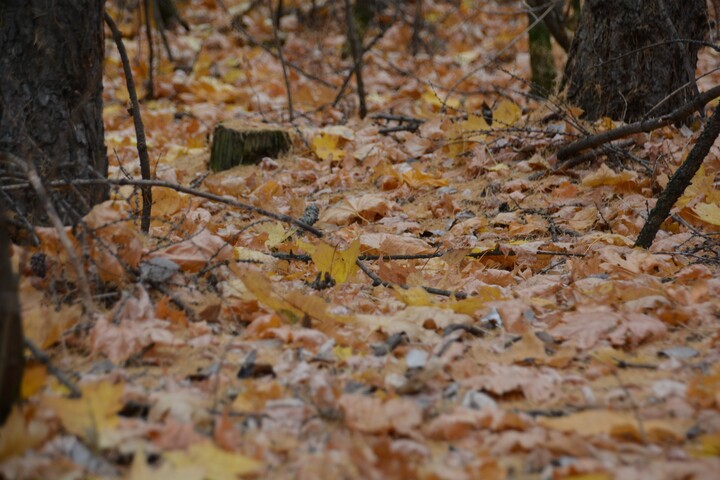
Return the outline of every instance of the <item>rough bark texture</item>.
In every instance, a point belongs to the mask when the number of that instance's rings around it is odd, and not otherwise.
[[[20,393],[24,362],[24,342],[18,297],[16,278],[11,266],[10,257],[10,247],[7,230],[5,226],[4,215],[0,211],[0,426],[5,421],[15,403],[20,397]]]
[[[694,79],[699,45],[691,41],[703,40],[707,29],[707,11],[706,0],[586,0],[578,29],[570,49],[561,86],[569,102],[582,108],[586,119],[597,119],[605,116],[630,122],[641,119],[650,112],[655,117],[671,111],[692,99],[698,92]]]
[[[22,171],[16,160],[33,160],[42,180],[64,180],[105,177],[107,173],[107,160],[102,119],[102,97],[103,24],[104,0],[2,0],[0,4],[0,160],[0,183],[13,183]],[[64,222],[72,223],[89,210],[92,205],[107,197],[107,188],[93,186],[56,191],[53,200]],[[17,214],[25,216],[34,224],[45,224],[48,218],[31,189],[1,200]]]

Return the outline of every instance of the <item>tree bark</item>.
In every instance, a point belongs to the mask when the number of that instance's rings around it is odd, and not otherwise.
[[[33,161],[43,181],[107,177],[107,161],[102,118],[102,63],[104,51],[103,24],[104,0],[3,0],[0,4],[0,160],[0,183],[14,183],[22,169],[10,159]],[[69,188],[55,193],[52,200],[66,225],[75,222],[94,205],[107,197],[107,187],[92,187]],[[1,199],[6,207],[25,217],[33,224],[47,224],[47,216],[33,191],[26,190]]]
[[[16,277],[12,269],[10,259],[10,246],[3,214],[0,210],[0,425],[2,425],[11,411],[13,406],[20,397],[21,385],[24,367],[24,340],[21,320]]]
[[[528,33],[531,73],[531,93],[541,97],[546,98],[553,93],[557,75],[552,51],[551,36],[550,30],[546,21],[550,13],[546,11],[548,7],[546,2],[542,0],[537,0],[534,2],[527,2],[531,7],[528,13],[528,19],[530,27]],[[538,18],[544,14],[543,21],[537,22]]]
[[[686,0],[682,2],[667,0],[585,0],[579,26],[570,48],[560,90],[565,92],[568,102],[584,109],[584,118],[592,120],[607,116],[617,120],[631,122],[639,120],[649,113],[656,117],[669,112],[693,99],[699,92],[695,83],[695,71],[698,50],[707,30],[707,0]]]

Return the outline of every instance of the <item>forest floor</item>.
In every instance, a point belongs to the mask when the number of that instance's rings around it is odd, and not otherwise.
[[[520,1],[425,1],[417,54],[412,55],[413,8],[389,9],[366,31],[363,76],[369,115],[360,120],[354,78],[338,96],[352,65],[346,41],[342,1],[286,2],[279,33],[292,94],[293,122],[267,4],[224,0],[178,2],[191,29],[166,32],[175,62],[169,60],[155,31],[154,99],[144,99],[141,110],[155,178],[309,221],[315,204],[320,214],[314,226],[322,236],[241,208],[164,188],[155,188],[150,235],[139,232],[140,191],[128,185],[113,190],[111,200],[95,207],[81,226],[66,230],[80,252],[92,296],[92,309],[80,302],[79,280],[55,229],[39,228],[40,247],[16,247],[25,333],[83,395],[75,399],[42,362],[28,361],[23,387],[23,402],[0,432],[0,473],[4,478],[277,479],[712,479],[720,472],[720,205],[718,149],[713,150],[648,251],[632,247],[649,210],[700,134],[703,122],[633,136],[622,150],[559,172],[555,151],[575,139],[621,125],[608,119],[589,124],[559,98],[543,101],[528,97],[527,16]],[[231,119],[282,124],[291,133],[293,148],[282,156],[216,173],[208,171],[211,136],[217,123]],[[119,54],[109,35],[106,42],[105,119],[111,178],[139,177],[135,133]],[[107,9],[123,29],[141,98],[147,95],[148,47],[138,10],[121,10],[111,1]],[[702,51],[698,73],[712,72],[718,53]],[[711,73],[700,80],[701,91],[718,84],[720,75]]]

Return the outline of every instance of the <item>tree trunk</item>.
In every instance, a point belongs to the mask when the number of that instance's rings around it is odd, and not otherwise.
[[[16,277],[12,269],[10,259],[10,245],[4,219],[4,214],[0,210],[0,425],[2,425],[9,414],[13,406],[20,397],[21,385],[23,375],[24,357],[24,340],[21,320]]]
[[[592,120],[606,116],[629,122],[640,120],[647,115],[656,116],[667,113],[695,97],[698,92],[695,82],[695,69],[700,45],[692,41],[703,41],[707,28],[707,11],[706,0],[673,1],[669,0],[585,0],[579,26],[570,49],[561,86],[569,102],[584,109],[584,118]]]
[[[544,0],[535,0],[535,2],[527,2],[531,7],[528,13],[528,19],[530,27],[528,34],[531,72],[531,93],[541,97],[546,98],[553,93],[557,75],[552,51],[551,34],[549,27],[545,20],[538,21],[539,17],[545,14],[545,17],[550,16],[544,11],[548,8]],[[535,6],[536,1],[540,6]]]
[[[107,161],[102,118],[102,73],[104,48],[103,27],[104,0],[2,0],[0,4],[0,184],[17,183],[22,173],[22,162],[33,161],[41,178],[46,181],[107,177]],[[52,200],[66,225],[75,222],[94,205],[107,197],[107,189],[100,187],[69,187],[61,191],[55,190]],[[6,207],[35,224],[47,224],[47,216],[33,190],[26,189],[1,198]]]

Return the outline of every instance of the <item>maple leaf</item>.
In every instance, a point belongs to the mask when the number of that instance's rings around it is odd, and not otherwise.
[[[303,241],[298,241],[298,247],[309,253],[319,273],[330,273],[331,277],[339,284],[345,283],[357,272],[358,268],[356,262],[360,252],[360,239],[355,239],[346,249],[342,250],[334,247],[322,241],[315,244],[311,244]]]
[[[345,225],[359,219],[368,222],[384,216],[393,208],[394,204],[383,195],[371,194],[367,194],[359,197],[344,198],[321,214],[319,221],[339,225]]]
[[[436,250],[427,243],[420,239],[414,237],[384,233],[365,233],[360,236],[360,242],[365,251],[375,252],[382,255],[415,255],[431,253]]]
[[[43,397],[41,401],[42,405],[52,410],[57,414],[66,430],[71,433],[100,448],[106,448],[109,444],[111,432],[119,426],[119,419],[117,413],[124,407],[121,397],[125,387],[122,383],[115,384],[105,381],[87,384],[81,387],[82,398]]]
[[[341,160],[345,157],[345,153],[341,148],[345,142],[352,139],[353,135],[352,131],[344,127],[330,127],[325,129],[313,137],[311,143],[311,147],[316,156],[322,160]]]
[[[236,480],[238,476],[250,475],[259,473],[263,468],[262,463],[238,453],[228,452],[215,447],[210,441],[192,445],[186,450],[167,452],[163,454],[164,459],[175,467],[183,469],[201,467],[204,471],[204,478],[214,480]]]
[[[178,243],[159,249],[148,255],[148,258],[153,258],[162,257],[175,263],[181,267],[184,271],[191,272],[196,272],[205,267],[210,260],[219,261],[232,260],[233,254],[232,250],[223,239],[203,229],[195,235],[188,239]]]
[[[711,225],[720,226],[720,206],[715,203],[698,203],[692,207],[692,210],[700,220]]]

